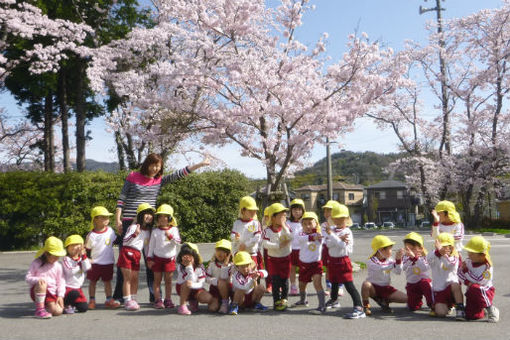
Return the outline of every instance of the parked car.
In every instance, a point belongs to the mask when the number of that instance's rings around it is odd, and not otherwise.
[[[363,228],[366,229],[376,229],[378,228],[376,224],[372,222],[369,222],[365,223]]]
[[[393,222],[389,221],[385,222],[384,221],[382,225],[381,226],[382,228],[393,229],[395,226]]]
[[[361,227],[359,223],[353,223],[351,227],[351,229],[359,229],[357,230],[361,229]]]
[[[422,228],[429,228],[431,227],[431,223],[428,221],[422,221],[419,227]]]

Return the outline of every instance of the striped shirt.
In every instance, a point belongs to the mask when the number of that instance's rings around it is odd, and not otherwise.
[[[136,211],[139,204],[144,203],[148,203],[155,207],[157,198],[161,190],[164,185],[178,180],[185,177],[190,173],[189,169],[186,167],[171,174],[157,178],[149,178],[138,172],[131,172],[126,179],[117,203],[117,208],[122,209],[122,214],[124,219],[134,219],[136,216]]]

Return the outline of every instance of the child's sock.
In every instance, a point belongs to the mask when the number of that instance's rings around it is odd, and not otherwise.
[[[304,292],[300,292],[300,300],[301,302],[305,302],[307,298],[307,294],[305,290]]]
[[[318,291],[317,294],[319,302],[319,308],[324,308],[325,306],[325,294],[324,290],[320,290],[322,291]]]
[[[46,293],[35,293],[35,301],[36,309],[43,309],[45,306],[44,301],[45,303]]]
[[[106,301],[110,301],[108,300],[112,299],[112,296],[110,295],[111,296],[106,296]]]
[[[125,303],[131,300],[132,298],[132,296],[130,295],[126,296],[123,296],[123,299]]]
[[[457,303],[455,306],[456,310],[462,310],[462,312],[465,308],[463,303]]]
[[[89,296],[89,300],[95,300],[95,296]]]

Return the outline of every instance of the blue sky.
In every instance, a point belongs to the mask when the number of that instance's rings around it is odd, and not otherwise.
[[[368,33],[371,40],[379,40],[396,50],[401,49],[404,41],[408,39],[423,42],[426,38],[425,23],[435,19],[435,12],[429,12],[419,16],[418,7],[435,7],[435,0],[331,0],[313,0],[309,2],[317,6],[315,10],[307,13],[303,19],[303,26],[297,30],[297,39],[306,44],[312,45],[325,31],[329,34],[327,52],[334,60],[338,60],[345,50],[348,35],[356,30]],[[382,153],[398,151],[397,140],[391,132],[377,130],[371,122],[365,119],[360,119],[354,123],[354,131],[338,139],[338,144],[333,145],[332,152],[336,152],[340,149],[355,151],[372,151]],[[107,131],[103,119],[95,119],[87,128],[92,131],[93,140],[89,142],[86,150],[87,158],[103,161],[116,161],[113,138]],[[265,171],[260,162],[239,156],[240,152],[236,147],[231,146],[218,150],[211,150],[225,162],[227,167],[237,169],[253,178],[265,178]],[[495,8],[501,6],[502,0],[442,0],[442,7],[447,8],[442,17],[449,18],[465,16],[485,8]],[[0,95],[1,106],[5,107],[9,116],[22,116],[21,112],[12,98],[7,94]],[[319,160],[325,156],[325,146],[316,145],[308,162],[312,163]],[[185,165],[187,161],[177,157],[175,167]]]

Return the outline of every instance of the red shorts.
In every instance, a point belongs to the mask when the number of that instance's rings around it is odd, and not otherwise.
[[[246,294],[245,294],[243,303],[240,306],[240,307],[245,308],[250,308],[254,306],[255,305],[255,301],[253,301],[253,294],[254,290],[253,289],[250,293]]]
[[[327,268],[329,276],[329,281],[332,283],[344,283],[353,281],[352,263],[348,256],[340,257],[333,257],[329,256],[328,262],[328,266]]]
[[[291,255],[291,265],[294,266],[298,266],[300,265],[299,254],[299,249],[295,250],[293,249],[290,255]]]
[[[322,266],[322,261],[321,261],[309,263],[300,262],[299,271],[299,281],[301,282],[305,282],[307,283],[312,281],[312,276],[316,274],[322,275],[323,271]]]
[[[409,309],[412,311],[419,310],[423,304],[422,299],[424,295],[428,306],[431,307],[433,306],[431,279],[422,279],[416,283],[407,283],[406,289],[408,300],[407,304]]]
[[[324,266],[328,267],[328,273],[329,271],[328,262],[330,257],[329,256],[329,252],[328,248],[324,243],[322,247],[321,259],[323,263]]]
[[[377,297],[384,299],[389,299],[389,298],[393,293],[397,291],[394,287],[390,285],[386,286],[381,286],[373,284],[371,285],[375,288],[376,296]]]
[[[47,304],[52,302],[56,302],[58,297],[47,290],[46,291],[46,295],[44,303]],[[35,302],[35,286],[32,286],[30,290],[30,295],[31,299]]]
[[[264,264],[263,257],[259,250],[256,256],[257,269],[260,270],[265,269]],[[252,257],[253,259],[253,256]]]
[[[176,264],[175,259],[174,257],[170,258],[163,258],[155,256],[151,259],[154,263],[151,269],[152,269],[153,272],[174,272],[176,269]]]
[[[96,282],[100,279],[104,282],[111,281],[113,277],[114,267],[113,263],[111,264],[102,265],[100,264],[92,264],[91,268],[87,273],[87,279],[91,281]]]
[[[454,302],[455,302],[451,289],[451,285],[448,285],[444,290],[440,291],[434,291],[433,294],[433,300],[434,304],[438,303],[445,304],[449,307],[450,307],[454,306]]]
[[[467,288],[465,295],[466,299],[465,309],[466,319],[474,320],[484,318],[485,314],[484,309],[492,305],[493,300],[495,293],[495,287],[490,287],[481,286],[477,284],[473,284]]]
[[[77,288],[66,287],[65,296],[64,298],[66,298],[70,292],[75,291],[77,291],[79,294],[78,298],[73,302],[77,303],[80,303],[87,302],[87,299],[84,294],[81,288],[75,289]]]
[[[127,246],[123,246],[120,251],[118,260],[117,267],[122,268],[129,269],[135,271],[140,271],[140,264],[141,252],[138,250]]]
[[[202,292],[204,291],[206,291],[202,288],[198,289],[190,289],[190,293],[188,297],[188,299],[193,299],[197,300],[198,295]],[[180,297],[181,285],[182,284],[176,284],[176,289],[177,295],[179,295]]]
[[[290,255],[283,257],[274,257],[268,256],[267,267],[268,272],[270,276],[278,276],[284,279],[288,279],[290,275],[291,262],[290,261]]]

